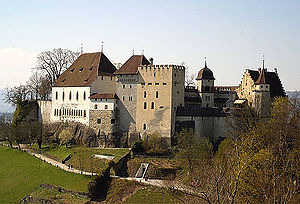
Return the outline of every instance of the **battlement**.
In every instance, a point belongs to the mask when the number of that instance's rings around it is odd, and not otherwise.
[[[183,72],[185,71],[185,67],[180,65],[141,65],[143,66],[139,66],[138,69],[140,71],[169,71],[173,70],[173,71],[177,70],[175,71],[183,71]]]

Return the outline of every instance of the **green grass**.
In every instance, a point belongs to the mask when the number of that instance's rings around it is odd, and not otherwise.
[[[73,190],[78,191],[83,191],[87,192],[87,185],[91,178],[92,177],[69,173],[57,168],[50,165],[24,152],[18,150],[12,149],[6,147],[0,146],[0,203],[14,203],[20,201],[24,197],[30,193],[42,183],[47,183],[56,185],[64,188]]]
[[[67,193],[60,192],[50,189],[40,187],[30,194],[32,195],[31,196],[35,198],[40,198],[50,200],[52,200],[56,202],[66,203],[79,204],[83,204],[89,200],[85,198],[84,198],[74,195]]]
[[[50,145],[44,145],[42,146],[42,150],[47,153],[60,159],[61,160],[65,159],[68,155],[72,155],[72,158],[65,164],[71,164],[76,168],[91,172],[97,172],[103,168],[108,161],[108,160],[104,159],[100,159],[96,158],[92,159],[92,155],[96,154],[107,155],[115,156],[114,162],[115,161],[116,162],[123,156],[130,151],[126,148],[118,149],[94,148],[82,147],[71,147],[52,145],[48,144]],[[37,148],[37,145],[33,145],[33,147]]]

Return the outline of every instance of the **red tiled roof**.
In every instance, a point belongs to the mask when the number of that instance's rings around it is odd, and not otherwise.
[[[97,93],[92,95],[89,97],[92,99],[116,99],[117,97],[115,93]]]
[[[137,74],[138,72],[138,67],[141,65],[149,65],[150,63],[145,57],[144,55],[132,55],[121,67],[121,68],[117,70],[114,74],[116,75],[129,74]]]
[[[57,87],[69,86],[88,86],[96,80],[97,76],[112,76],[116,69],[115,67],[109,60],[101,51],[96,53],[87,53],[80,55],[70,67],[58,77],[57,81],[52,85]]]

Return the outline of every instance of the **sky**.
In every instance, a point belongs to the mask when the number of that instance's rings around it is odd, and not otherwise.
[[[208,66],[214,73],[216,80],[215,85],[238,85],[246,68],[255,69],[262,66],[262,55],[265,55],[266,67],[272,72],[276,67],[285,90],[300,90],[300,0],[197,0],[192,1],[188,0],[119,0],[93,0],[0,0],[0,88],[24,84],[28,79],[36,62],[36,58],[39,53],[57,48],[64,48],[79,52],[82,43],[84,52],[97,52],[101,50],[101,42],[103,41],[105,54],[111,61],[124,63],[133,53],[141,54],[143,49],[147,58],[154,57],[154,64],[180,64],[185,61],[190,73],[196,74],[204,65],[204,57],[207,57]]]

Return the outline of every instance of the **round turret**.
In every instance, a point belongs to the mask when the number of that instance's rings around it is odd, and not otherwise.
[[[205,67],[201,69],[198,73],[198,75],[196,79],[197,80],[204,80],[202,79],[211,80],[215,80],[214,75],[213,77],[213,72],[208,68],[207,67],[206,60],[205,63]]]

